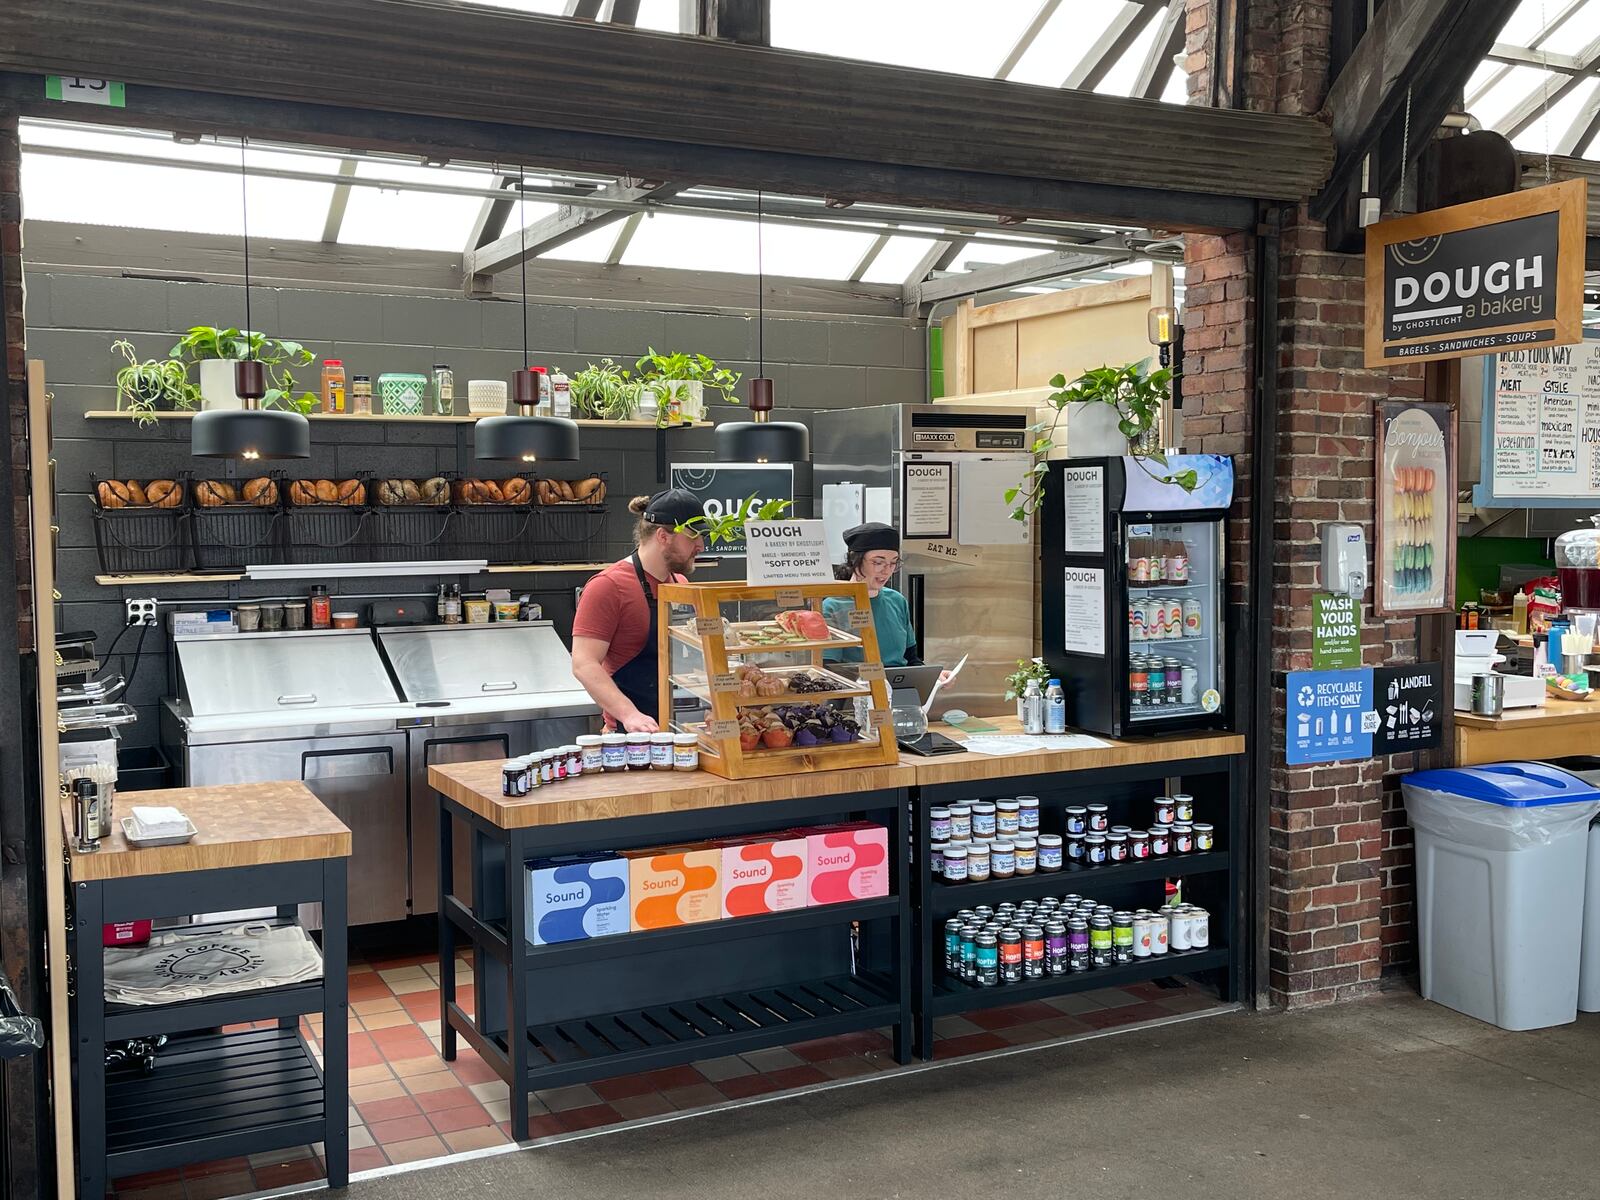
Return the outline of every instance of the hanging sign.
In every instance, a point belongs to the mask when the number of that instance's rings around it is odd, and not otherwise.
[[[1456,526],[1455,477],[1455,408],[1440,402],[1382,401],[1376,408],[1377,535],[1375,549],[1375,611],[1385,616],[1454,611]]]
[[[1374,670],[1374,686],[1379,724],[1374,740],[1374,752],[1379,755],[1437,747],[1442,743],[1444,706],[1442,665],[1438,663],[1422,663]]]
[[[752,512],[768,500],[795,500],[794,472],[791,464],[772,464],[717,462],[710,463],[673,464],[670,470],[671,486],[690,490],[700,499],[708,517],[718,518],[735,513],[748,497],[755,496]],[[745,539],[741,536],[732,541],[705,545],[704,554],[711,557],[737,556],[745,553]]]
[[[1286,761],[1290,766],[1371,757],[1373,753],[1373,734],[1378,725],[1378,715],[1372,704],[1373,670],[1364,668],[1356,670],[1289,672],[1286,682]]]
[[[47,75],[45,81],[45,96],[47,100],[84,103],[116,108],[126,108],[125,85],[120,82],[99,78]]]
[[[1474,503],[1482,507],[1578,507],[1600,501],[1600,340],[1590,337],[1577,344],[1506,352],[1495,357],[1492,370],[1485,371],[1485,409],[1482,425],[1481,480],[1474,490]]]
[[[1317,592],[1313,597],[1312,651],[1314,669],[1323,670],[1358,668],[1361,664],[1360,617],[1358,599],[1352,596]]]
[[[745,527],[746,547],[746,580],[748,584],[757,585],[833,582],[834,575],[829,560],[824,522],[820,520],[782,520],[771,522],[747,522]]]
[[[1587,199],[1587,181],[1573,180],[1373,224],[1366,231],[1365,365],[1378,368],[1395,362],[1458,358],[1514,347],[1569,344],[1581,339]]]

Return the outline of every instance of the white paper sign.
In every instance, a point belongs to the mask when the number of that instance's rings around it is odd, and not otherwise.
[[[907,461],[903,469],[903,537],[949,539],[953,533],[953,496],[954,464],[947,462],[913,461]]]
[[[982,546],[968,545],[951,540],[936,540],[918,539],[901,542],[903,555],[918,555],[968,566],[982,565],[984,553]]]
[[[1011,506],[1003,499],[1008,489],[1017,486],[1031,463],[1031,458],[1019,455],[1000,458],[962,459],[958,466],[956,539],[964,545],[1027,545],[1030,538],[1031,522],[1014,520]]]
[[[1100,656],[1105,655],[1105,573],[1103,568],[1066,568],[1063,572],[1063,586],[1065,598],[1065,624],[1064,647],[1065,651]]]
[[[1587,340],[1579,344],[1504,352],[1497,356],[1494,372],[1493,415],[1488,453],[1483,464],[1495,496],[1526,498],[1569,498],[1590,502],[1600,491],[1600,342]]]
[[[827,583],[833,579],[824,524],[822,520],[787,520],[771,522],[747,522],[745,526],[747,583],[754,585],[805,583]]]
[[[1064,503],[1064,529],[1063,552],[1071,554],[1098,554],[1103,551],[1104,513],[1104,468],[1100,466],[1063,468],[1061,478]]]

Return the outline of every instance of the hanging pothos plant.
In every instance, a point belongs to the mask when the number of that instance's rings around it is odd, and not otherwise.
[[[768,500],[756,505],[756,496],[753,492],[732,512],[720,517],[697,516],[674,527],[676,532],[704,537],[708,546],[733,543],[742,538],[747,521],[768,521],[780,518],[793,504],[787,500]]]
[[[1055,389],[1046,399],[1054,411],[1048,420],[1029,426],[1035,438],[1030,450],[1034,460],[1016,487],[1007,489],[1004,496],[1014,520],[1027,521],[1042,501],[1042,480],[1047,471],[1046,459],[1056,444],[1054,436],[1070,404],[1108,404],[1118,413],[1118,429],[1128,441],[1128,452],[1154,480],[1193,492],[1200,483],[1196,470],[1190,469],[1162,473],[1155,469],[1168,467],[1167,457],[1153,446],[1163,405],[1170,399],[1173,370],[1163,367],[1150,371],[1148,359],[1117,367],[1105,366],[1088,370],[1068,384],[1063,374],[1054,375],[1048,383]]]

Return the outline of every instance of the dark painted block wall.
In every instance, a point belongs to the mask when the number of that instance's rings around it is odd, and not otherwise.
[[[189,457],[187,424],[167,421],[143,430],[129,421],[87,420],[85,412],[114,408],[115,338],[127,336],[142,357],[165,355],[179,331],[192,325],[242,323],[243,297],[239,286],[34,270],[28,274],[27,337],[30,357],[43,359],[52,395],[60,527],[61,628],[96,630],[102,650],[124,625],[124,599],[151,596],[193,607],[224,606],[245,597],[303,595],[311,583],[228,583],[127,588],[99,586],[90,497],[91,476],[147,479],[185,472],[226,477],[229,467]],[[521,305],[505,301],[328,290],[256,288],[252,292],[252,320],[259,329],[304,342],[321,357],[342,358],[349,374],[426,370],[437,361],[452,365],[462,408],[468,378],[505,378],[522,363]],[[926,335],[923,323],[892,318],[782,315],[767,318],[763,345],[783,416],[800,420],[821,409],[919,401],[926,396]],[[757,373],[755,322],[739,312],[685,312],[645,305],[595,307],[538,304],[528,307],[529,359],[573,373],[603,355],[629,366],[649,348],[702,351],[750,377]],[[311,460],[287,465],[291,474],[337,477],[365,474],[414,478],[453,471],[499,477],[504,464],[473,464],[468,425],[316,424]],[[628,497],[658,489],[656,434],[649,430],[584,428],[582,461],[571,473],[605,471],[609,479],[609,513],[597,561],[621,556],[629,543]],[[148,631],[135,669],[136,630],[124,635],[112,667],[135,676],[129,696],[141,715],[124,739],[132,746],[156,742],[159,699],[173,688],[164,626]],[[502,585],[539,600],[566,637],[579,574],[462,578],[465,590]],[[366,597],[432,593],[439,579],[399,578],[331,581],[334,592],[358,606]],[[667,434],[670,461],[711,459],[713,435],[704,429]],[[809,502],[809,471],[796,472],[802,504]],[[740,408],[717,404],[714,418],[738,417]],[[301,376],[314,390],[316,365]]]

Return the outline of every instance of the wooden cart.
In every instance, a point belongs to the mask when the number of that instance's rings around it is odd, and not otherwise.
[[[894,764],[898,759],[887,686],[864,583],[842,582],[781,586],[736,583],[664,584],[657,588],[660,627],[669,631],[660,649],[660,728],[699,733],[703,769],[728,779],[761,778],[810,771]],[[746,710],[782,705],[850,701],[839,708],[862,709],[859,740],[774,748],[743,749],[739,738],[739,717]],[[827,637],[772,640],[772,619],[738,620],[729,618],[723,607],[821,611],[824,599],[845,597],[852,605],[846,629],[829,626]],[[776,678],[802,673],[835,685],[823,690],[785,691],[753,696],[742,695],[735,667],[749,658],[780,653],[803,654],[809,665],[763,669]],[[673,720],[673,687],[698,696],[707,706],[708,719],[690,726]],[[823,663],[829,649],[857,649],[863,654],[856,680],[844,678]],[[686,646],[700,656],[699,670],[673,670],[674,645]]]

